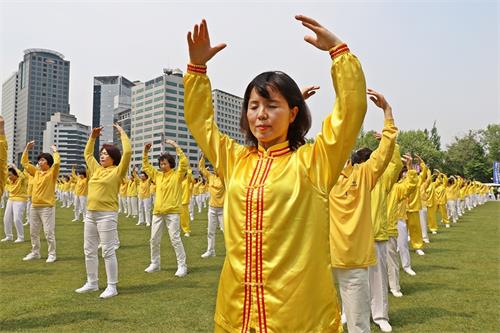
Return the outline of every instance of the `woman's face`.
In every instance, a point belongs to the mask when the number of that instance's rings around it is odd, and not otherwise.
[[[106,150],[107,149],[102,149],[100,153],[100,164],[105,168],[106,168],[113,165],[113,159],[111,158]]]
[[[270,97],[267,99],[259,95],[254,87],[249,98],[247,113],[247,118],[250,130],[258,141],[260,145],[266,149],[272,146],[283,142],[287,140],[288,129],[290,124],[294,121],[298,111],[298,107],[290,108],[284,97],[277,91],[268,87]]]
[[[14,183],[16,182],[18,178],[14,173],[10,172],[9,171],[8,177],[11,182]]]
[[[51,167],[48,164],[47,160],[43,157],[38,160],[38,165],[40,169],[40,170],[45,171],[46,171]]]

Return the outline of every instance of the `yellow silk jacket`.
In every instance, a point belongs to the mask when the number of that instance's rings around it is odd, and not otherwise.
[[[192,195],[193,187],[193,181],[192,170],[189,166],[186,176],[182,182],[182,205],[188,205],[190,201]]]
[[[199,162],[199,170],[202,175],[207,179],[209,194],[210,192],[210,197],[209,206],[216,208],[220,208],[224,206],[225,189],[223,181],[216,175],[208,171],[205,167],[205,159],[201,158]]]
[[[13,183],[9,181],[10,185],[9,186],[9,200],[13,201],[17,201],[26,202],[27,200],[27,191],[29,178],[28,180],[28,174],[26,171],[22,172],[16,168],[16,171],[18,175],[18,177],[15,183]]]
[[[421,197],[419,189],[418,191],[410,191],[407,200],[407,211],[410,212],[419,212],[422,207],[422,202]],[[416,186],[417,186],[418,190],[422,184],[424,184],[427,178],[427,167],[424,162],[420,164],[421,171],[418,177],[418,182]]]
[[[405,177],[396,183],[392,188],[388,196],[387,209],[387,218],[388,222],[387,233],[389,237],[398,237],[397,221],[400,219],[406,219],[406,212],[408,208],[408,199],[413,192],[417,192],[419,177],[417,174],[416,170],[410,170]]]
[[[344,46],[334,57],[331,72],[337,99],[332,113],[325,118],[322,129],[312,144],[305,144],[292,152],[287,141],[268,148],[242,146],[220,132],[214,120],[210,82],[206,74],[189,70],[184,78],[185,92],[185,122],[199,146],[221,176],[226,187],[227,203],[224,207],[224,235],[226,247],[226,256],[220,277],[216,307],[215,322],[229,332],[247,332],[251,327],[261,332],[340,332],[342,328],[336,292],[331,276],[329,245],[329,194],[343,167],[361,126],[366,110],[366,85],[361,66],[356,57]]]
[[[29,162],[28,151],[25,149],[22,156],[21,161],[23,167],[29,174],[33,176],[32,201],[32,207],[53,207],[55,204],[55,189],[60,167],[60,156],[58,152],[53,153],[53,165],[46,171],[39,170]]]
[[[366,162],[353,165],[349,162],[347,166],[343,169],[335,185],[330,193],[330,246],[332,267],[349,268],[367,267],[376,263],[374,240],[371,217],[370,193],[380,176],[386,168],[393,154],[397,133],[397,129],[392,119],[385,121],[382,137],[379,147],[374,151]]]

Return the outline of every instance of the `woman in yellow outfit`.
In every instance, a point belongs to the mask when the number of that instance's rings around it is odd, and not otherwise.
[[[28,173],[34,177],[33,183],[32,206],[30,212],[30,234],[32,246],[31,252],[22,259],[25,261],[40,259],[40,229],[42,225],[48,245],[48,257],[46,262],[53,263],[56,259],[55,219],[55,188],[59,173],[60,163],[60,157],[55,145],[52,146],[53,156],[48,153],[41,153],[38,157],[38,169],[29,162],[29,151],[34,147],[34,140],[27,144],[22,156],[21,161],[22,166]]]
[[[4,190],[7,179],[7,152],[8,146],[7,141],[5,135],[4,124],[4,120],[2,116],[0,116],[0,195],[3,195]]]
[[[17,169],[15,165],[11,165],[8,169],[9,177],[8,181],[9,183],[9,196],[4,214],[4,230],[6,237],[1,240],[1,242],[12,241],[13,239],[12,225],[14,224],[18,238],[13,243],[19,243],[24,242],[24,232],[22,220],[25,208],[26,207],[28,179],[27,172],[22,172]]]
[[[72,178],[75,183],[74,196],[75,196],[74,203],[74,217],[73,222],[78,222],[80,219],[80,214],[84,220],[86,213],[87,202],[88,190],[88,185],[87,174],[86,170],[79,170],[77,173],[74,168],[72,171]]]
[[[139,217],[137,225],[142,225],[151,226],[151,194],[150,190],[151,186],[151,180],[146,173],[147,172],[141,171],[139,179],[136,178],[136,182],[138,181],[138,204],[139,208],[138,213],[139,213]]]
[[[431,182],[426,190],[427,200],[428,224],[429,229],[433,234],[437,234],[438,227],[437,222],[437,208],[436,189],[441,182],[437,175],[435,173],[432,177],[433,181]]]
[[[135,219],[138,215],[138,190],[139,180],[135,167],[129,177],[127,189],[127,208],[128,212],[127,217],[133,216],[131,217]]]
[[[99,163],[94,156],[95,139],[99,137],[103,127],[94,128],[86,145],[84,154],[89,174],[87,211],[84,222],[84,251],[87,277],[86,284],[74,291],[78,293],[85,293],[99,290],[98,285],[98,247],[101,243],[107,278],[107,288],[100,294],[100,298],[109,298],[117,295],[118,271],[118,264],[115,252],[115,248],[117,240],[118,206],[118,194],[121,182],[127,172],[131,156],[131,148],[130,141],[126,133],[120,126],[115,124],[115,128],[119,133],[123,150],[123,155],[117,147],[111,144],[104,144],[99,153]]]
[[[129,183],[128,177],[124,177],[120,185],[119,194],[119,213],[121,213],[128,214],[127,203],[127,197],[128,181]]]
[[[299,15],[295,18],[316,33],[316,37],[306,36],[306,41],[324,51],[330,51],[332,62],[331,73],[336,93],[334,110],[324,119],[322,131],[312,144],[305,144],[305,136],[311,125],[310,115],[299,88],[289,76],[282,72],[268,72],[258,75],[246,88],[240,124],[252,146],[242,146],[219,131],[214,120],[210,81],[206,74],[206,62],[226,46],[222,44],[211,47],[205,19],[188,34],[190,62],[184,79],[186,124],[206,157],[227,186],[226,203],[224,207],[224,233],[227,252],[219,283],[215,317],[215,332],[246,332],[250,330],[265,332],[338,332],[342,330],[336,292],[332,282],[329,249],[329,217],[328,196],[337,179],[354,144],[366,111],[366,87],[363,72],[357,59],[337,37],[311,18]]]
[[[450,223],[447,212],[446,205],[447,201],[446,192],[446,185],[448,181],[448,177],[444,174],[440,173],[438,177],[439,181],[435,190],[435,197],[437,208],[441,214],[442,222],[446,228],[450,228]]]
[[[332,268],[338,283],[342,301],[342,321],[347,323],[349,332],[370,332],[370,297],[368,271],[368,267],[376,263],[375,248],[371,216],[371,191],[391,160],[395,146],[397,132],[392,113],[392,109],[383,96],[373,90],[369,90],[370,95],[378,107],[384,111],[384,125],[379,146],[373,153],[369,148],[359,149],[351,155],[351,159],[341,173],[329,196],[330,220],[330,248]]]

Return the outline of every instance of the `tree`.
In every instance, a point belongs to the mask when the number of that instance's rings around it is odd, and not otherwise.
[[[436,125],[436,121],[435,121],[431,130],[429,138],[432,143],[436,148],[439,152],[441,149],[440,136],[439,136]]]
[[[378,147],[379,143],[379,141],[373,136],[376,132],[372,130],[367,132],[366,133],[362,127],[360,131],[360,132],[356,140],[356,141],[355,145],[353,149],[356,150],[367,147],[373,150],[374,150]]]
[[[435,144],[426,133],[424,130],[410,130],[408,131],[401,131],[398,135],[398,143],[400,147],[401,154],[409,153],[414,156],[417,154],[422,157],[426,164],[431,168],[441,170],[443,163],[443,152],[439,151],[435,145]]]
[[[483,145],[484,149],[487,151],[490,162],[496,161],[500,161],[500,124],[489,124],[486,129],[479,132],[480,140]]]

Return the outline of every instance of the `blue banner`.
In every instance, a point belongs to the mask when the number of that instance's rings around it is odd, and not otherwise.
[[[500,184],[500,162],[498,161],[494,161],[493,168],[493,182],[497,184]]]

